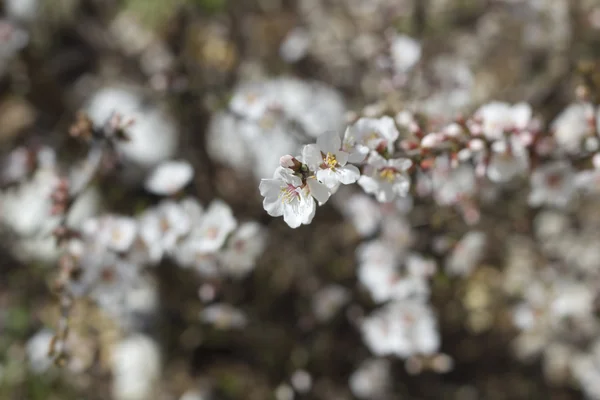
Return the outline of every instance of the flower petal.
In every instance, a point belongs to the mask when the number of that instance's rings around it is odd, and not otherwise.
[[[347,165],[336,169],[335,173],[338,181],[345,185],[355,183],[359,179],[360,175],[360,171],[356,166],[352,165]]]
[[[307,164],[310,169],[314,171],[318,169],[323,162],[323,158],[321,152],[321,150],[319,146],[315,144],[309,144],[305,145],[302,151],[302,156],[303,162]]]
[[[325,203],[330,197],[330,193],[327,186],[314,178],[307,178],[307,182],[311,195],[321,204]],[[326,170],[321,170],[324,171]]]

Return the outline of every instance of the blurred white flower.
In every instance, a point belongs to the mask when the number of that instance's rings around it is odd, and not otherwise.
[[[393,244],[379,240],[375,240],[362,244],[357,250],[357,257],[359,261],[359,265],[357,273],[358,279],[369,291],[374,301],[378,303],[382,303],[391,300],[399,300],[409,298],[426,298],[429,294],[429,286],[425,274],[421,271],[417,274],[412,273],[415,267],[411,264],[411,271],[407,268],[401,269],[404,254]]]
[[[583,284],[565,281],[561,281],[556,283],[553,288],[553,297],[549,306],[549,310],[552,316],[559,318],[570,317],[592,317],[595,308],[594,303],[596,296],[596,289]]]
[[[36,374],[40,374],[44,372],[54,365],[53,359],[49,356],[50,346],[54,334],[49,329],[44,329],[39,331],[27,341],[26,350],[29,368]]]
[[[237,226],[237,222],[230,207],[223,200],[215,199],[211,203],[206,211],[202,216],[200,220],[199,225],[194,227],[189,238],[197,243],[196,248],[199,251],[205,253],[214,253],[222,247],[230,233],[234,231]]]
[[[155,392],[161,373],[161,356],[158,344],[151,338],[142,334],[137,334],[120,341],[113,350],[111,363],[113,376],[112,391],[115,400],[146,400],[152,398]]]
[[[574,177],[574,171],[571,165],[564,161],[559,161],[543,165],[535,170],[531,176],[531,190],[528,200],[531,206],[536,206],[547,205],[562,208],[566,207],[575,193],[576,187]]]
[[[140,267],[115,254],[93,244],[82,243],[77,249],[71,248],[71,253],[77,260],[77,264],[81,271],[77,279],[71,281],[70,288],[75,296],[88,296],[96,302],[103,309],[114,316],[120,316],[124,309],[124,299],[140,276]]]
[[[306,370],[299,369],[299,370],[294,371],[290,379],[292,386],[298,393],[302,394],[306,394],[311,390],[313,382],[312,377]]]
[[[456,168],[451,167],[449,158],[445,156],[438,156],[435,161],[435,165],[431,174],[431,183],[434,194],[434,198],[438,204],[443,206],[454,205],[460,202],[463,198],[467,198],[471,196],[475,193],[476,186],[475,171],[471,165],[462,164]]]
[[[394,121],[391,117],[386,116],[379,118],[361,118],[347,128],[344,135],[342,149],[350,154],[349,158],[349,162],[361,162],[365,160],[371,151],[377,151],[381,153],[393,154],[395,142],[400,137]]]
[[[493,143],[492,148],[489,165],[487,167],[487,175],[490,180],[494,182],[505,182],[509,181],[515,177],[523,174],[529,169],[529,155],[527,149],[516,135],[512,135],[508,140],[499,140]]]
[[[334,199],[339,205],[343,214],[352,224],[359,235],[363,238],[374,234],[379,227],[383,217],[379,203],[373,200],[370,196],[360,193],[353,194],[348,196],[344,196],[339,194]]]
[[[481,124],[481,131],[488,139],[493,140],[502,139],[503,135],[513,129],[525,129],[531,120],[532,112],[531,107],[526,103],[519,103],[511,106],[510,104],[496,101],[485,104],[475,112],[474,116],[477,125]]]
[[[309,82],[288,78],[279,78],[242,84],[235,88],[229,104],[229,110],[215,114],[210,123],[207,136],[207,146],[209,154],[212,158],[245,174],[252,173],[258,178],[271,178],[273,170],[277,167],[281,154],[292,154],[309,137],[316,137],[325,131],[339,131],[344,121],[345,106],[339,93],[324,85],[314,82]],[[314,107],[314,99],[319,99],[319,107]]]
[[[333,318],[340,308],[347,304],[350,299],[350,291],[342,286],[335,284],[331,284],[324,287],[314,294],[312,301],[312,309],[315,316],[320,322],[325,322]]]
[[[303,157],[303,161],[307,164],[310,170],[315,172],[318,180],[325,184],[328,188],[332,189],[342,184],[346,185],[354,183],[358,180],[360,173],[357,167],[353,165],[347,164],[349,156],[347,152],[341,150],[341,139],[337,132],[330,131],[321,135],[317,139],[316,144],[309,144],[305,146],[302,153]]]
[[[391,48],[390,50],[394,68],[397,73],[406,73],[416,65],[420,59],[422,51],[420,42],[406,35],[400,34],[392,38]]]
[[[379,202],[391,202],[397,197],[403,197],[407,195],[410,188],[410,177],[407,171],[412,165],[412,160],[403,158],[386,160],[377,153],[372,153],[369,157],[367,165],[366,165],[362,176],[358,179],[358,183],[366,193],[374,194]]]
[[[166,161],[154,168],[154,169],[146,179],[145,184],[145,188],[150,192],[159,195],[170,195],[174,194],[183,188],[192,180],[194,173],[193,168],[189,162],[185,161]]]
[[[465,234],[455,246],[451,254],[446,259],[445,267],[448,274],[455,275],[466,276],[470,274],[481,260],[485,253],[486,239],[485,233],[478,231],[470,231]]]
[[[5,0],[4,5],[4,9],[7,17],[13,20],[17,20],[23,22],[31,22],[35,20],[38,15],[39,7],[39,0]]]
[[[583,142],[586,136],[595,136],[597,132],[593,132],[589,123],[590,119],[594,117],[594,110],[592,105],[588,103],[575,103],[570,105],[561,112],[552,123],[551,127],[555,140],[562,149],[569,153],[576,153],[582,149]]]
[[[223,250],[219,255],[220,266],[222,271],[228,275],[237,278],[241,278],[247,275],[254,267],[257,259],[262,253],[266,244],[266,233],[263,227],[259,224],[255,222],[247,222],[240,225],[238,229],[234,232]]]
[[[291,30],[285,37],[279,48],[279,54],[283,60],[289,63],[294,63],[305,57],[309,49],[310,43],[310,36],[307,30],[299,27]]]
[[[223,303],[216,303],[206,307],[201,311],[200,316],[201,321],[212,325],[219,329],[225,330],[242,328],[246,326],[248,322],[246,315],[241,311],[231,305]]]
[[[364,399],[368,400],[380,398],[388,391],[391,385],[391,369],[390,361],[386,359],[376,359],[372,358],[366,360],[361,363],[357,370],[352,373],[349,379],[349,385],[350,389],[355,396],[360,399]]]
[[[362,335],[366,344],[373,353],[378,356],[394,355],[401,358],[406,358],[413,355],[422,354],[428,355],[433,354],[438,350],[440,343],[439,333],[437,329],[437,322],[431,309],[427,304],[414,300],[404,300],[390,303],[374,312],[369,316],[365,318],[361,326]]]
[[[150,168],[173,156],[177,147],[179,134],[176,126],[171,117],[156,106],[149,106],[145,104],[141,96],[135,90],[122,87],[105,87],[96,92],[91,98],[86,108],[87,113],[96,126],[103,126],[116,115],[120,116],[123,121],[131,121],[131,125],[125,129],[130,140],[118,142],[117,149],[129,160],[145,168]]]
[[[205,391],[195,390],[188,390],[178,399],[181,400],[209,400],[211,399],[210,394]]]
[[[578,382],[588,399],[600,399],[600,341],[597,340],[591,347],[591,351],[580,355],[572,361],[572,373],[574,378]]]
[[[93,241],[96,245],[107,248],[116,252],[125,252],[129,250],[137,236],[137,223],[135,219],[129,217],[114,215],[105,215],[105,216],[88,219],[82,225],[82,232],[87,239]]]
[[[283,215],[284,220],[291,228],[296,228],[303,224],[310,224],[316,212],[316,206],[315,201],[311,195],[314,194],[311,190],[308,185],[303,185],[301,178],[294,175],[292,170],[282,167],[278,167],[275,172],[272,179],[262,179],[259,187],[261,195],[264,197],[263,206],[269,215],[276,217]],[[326,198],[319,196],[326,201],[328,197],[328,192]]]
[[[32,179],[2,193],[1,201],[2,211],[2,223],[14,232],[21,236],[48,235],[53,228],[57,226],[58,217],[51,216],[52,203],[50,197],[58,182],[59,178],[55,171],[51,170],[39,170],[33,175]]]
[[[154,262],[160,261],[165,253],[171,254],[175,249],[178,242],[191,231],[191,222],[190,218],[180,204],[170,200],[165,200],[156,207],[146,210],[138,219],[139,234],[147,249],[150,260]]]

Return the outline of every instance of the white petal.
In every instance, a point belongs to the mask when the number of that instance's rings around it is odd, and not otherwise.
[[[297,228],[302,224],[303,220],[303,216],[298,212],[291,207],[291,205],[284,205],[283,210],[283,218],[286,223],[292,228]]]
[[[329,131],[324,133],[318,137],[316,142],[318,147],[325,153],[329,152],[334,153],[341,149],[341,139],[338,133],[334,131]]]
[[[315,144],[309,144],[304,147],[302,153],[303,162],[307,164],[311,170],[316,171],[323,162],[323,158],[321,152],[321,150],[319,146]]]
[[[360,175],[360,171],[356,166],[352,165],[347,165],[341,168],[337,168],[335,172],[338,180],[343,184],[350,184],[354,183],[359,179]]]
[[[332,188],[339,184],[338,176],[337,175],[332,169],[328,168],[324,169],[320,169],[318,170],[316,175],[318,180],[322,182],[323,184],[329,188]]]
[[[314,178],[308,178],[307,183],[311,194],[318,202],[322,204],[326,202],[330,198],[330,193],[326,185],[320,182]]]
[[[192,166],[186,161],[167,161],[155,168],[145,181],[145,189],[153,193],[160,195],[170,195],[175,193],[180,190],[190,182],[194,173]]]

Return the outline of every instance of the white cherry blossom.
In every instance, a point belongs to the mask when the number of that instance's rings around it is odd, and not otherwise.
[[[514,129],[525,129],[528,125],[531,119],[532,113],[531,107],[526,103],[520,103],[513,105],[502,102],[494,101],[481,106],[475,113],[474,118],[478,120],[477,125],[481,124],[481,132],[489,139],[496,140],[501,139],[505,132]]]
[[[379,118],[361,118],[352,125],[347,128],[344,135],[342,149],[350,153],[349,162],[361,162],[365,160],[371,151],[376,151],[391,154],[393,153],[395,142],[398,138],[399,134],[394,121],[391,117],[385,116]]]
[[[363,321],[361,328],[364,340],[374,355],[381,356],[394,355],[401,358],[407,358],[413,355],[422,354],[428,355],[436,353],[440,344],[440,337],[437,327],[437,322],[431,308],[427,304],[414,300],[404,300],[390,303],[374,312]]]
[[[167,200],[160,203],[156,208],[150,209],[143,213],[138,220],[140,236],[148,252],[150,260],[157,262],[161,260],[163,255],[172,253],[175,249],[178,242],[191,231],[191,222],[189,217],[178,203],[170,200]]]
[[[493,143],[492,148],[492,153],[489,164],[487,168],[487,175],[490,180],[494,182],[505,182],[509,181],[515,177],[526,172],[529,166],[529,155],[525,146],[519,137],[513,135],[507,140],[499,140]]]
[[[421,57],[422,50],[421,45],[418,41],[406,35],[401,34],[394,36],[390,49],[394,68],[397,73],[405,73],[409,71],[417,64]]]
[[[562,111],[552,123],[551,127],[555,140],[562,149],[569,153],[575,153],[581,150],[585,136],[596,136],[591,127],[588,120],[594,115],[594,110],[592,105],[588,103],[575,103],[570,105]]]
[[[222,200],[217,199],[212,201],[208,208],[202,217],[198,226],[193,229],[190,236],[194,237],[197,241],[197,245],[196,249],[201,252],[207,253],[211,253],[215,252],[221,248],[225,242],[229,234],[232,233],[237,226],[237,222],[230,207]]]
[[[362,175],[359,179],[358,183],[366,193],[374,194],[379,202],[391,202],[397,197],[403,197],[407,195],[410,188],[410,177],[407,172],[413,163],[408,159],[403,158],[387,160],[378,154],[374,152],[369,158]]]
[[[106,248],[116,252],[125,252],[130,249],[137,235],[137,222],[133,218],[115,215],[106,215],[101,217],[88,219],[82,225],[82,231],[86,238],[95,242],[98,246]]]
[[[194,173],[193,169],[189,162],[181,160],[182,161],[167,161],[162,163],[155,168],[146,179],[145,184],[145,188],[150,192],[159,195],[170,195],[174,194],[183,188],[192,180]]]
[[[266,243],[266,233],[261,225],[255,222],[247,222],[240,225],[238,229],[234,232],[223,250],[219,255],[221,270],[228,275],[237,278],[245,277],[254,267],[257,259],[264,250]]]
[[[263,205],[268,214],[275,217],[283,216],[285,222],[292,228],[296,228],[303,224],[309,224],[312,220],[316,211],[316,205],[314,198],[323,203],[329,198],[329,193],[326,187],[313,178],[308,178],[306,184],[303,183],[301,178],[295,175],[291,169],[278,167],[274,174],[273,179],[262,179],[259,187],[261,195],[264,196]]]
[[[533,172],[531,176],[531,191],[528,199],[530,206],[539,206],[545,204],[561,208],[566,207],[575,193],[576,187],[576,183],[574,177],[574,169],[569,163],[562,161],[557,161],[540,167]]]
[[[303,159],[311,171],[315,171],[317,179],[326,185],[330,189],[334,188],[341,184],[351,184],[356,182],[360,176],[360,172],[356,166],[348,164],[349,154],[341,149],[341,138],[336,132],[330,131],[318,137],[316,144],[310,144],[305,146],[303,150]]]

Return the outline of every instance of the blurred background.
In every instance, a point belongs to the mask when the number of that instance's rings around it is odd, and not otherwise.
[[[258,188],[259,178],[269,178],[282,155],[294,154],[324,131],[339,130],[359,116],[397,115],[403,109],[417,110],[434,127],[469,114],[491,100],[530,103],[543,131],[576,99],[576,86],[600,81],[600,0],[0,0],[0,157],[3,173],[0,207],[0,400],[114,399],[118,400],[465,399],[558,399],[600,398],[600,347],[596,345],[599,306],[598,197],[596,192],[558,211],[527,207],[527,180],[516,180],[480,201],[481,218],[472,226],[462,212],[429,198],[411,198],[391,210],[343,190],[319,210],[312,224],[295,230],[264,212]],[[224,200],[237,220],[260,223],[260,249],[241,276],[219,276],[194,268],[181,268],[177,259],[164,256],[141,274],[134,287],[124,286],[101,294],[107,298],[124,297],[117,316],[100,306],[94,296],[77,297],[69,313],[69,359],[61,369],[48,360],[47,351],[61,320],[59,298],[53,288],[59,256],[52,235],[39,235],[39,225],[47,216],[48,185],[31,172],[46,168],[73,172],[90,147],[68,135],[81,110],[98,127],[116,113],[134,113],[130,142],[124,146],[125,161],[106,166],[94,180],[77,220],[111,212],[136,218],[161,204],[161,197],[143,181],[154,167],[169,159],[186,160],[195,172],[180,196],[194,196],[206,209],[214,199]],[[429,280],[429,302],[441,343],[434,356],[376,357],[361,335],[361,321],[381,304],[357,274],[357,251],[389,214],[398,215],[395,244],[427,259],[437,270]],[[557,306],[568,317],[555,324],[552,315]],[[264,98],[277,99],[278,108],[265,110]],[[531,322],[550,312],[548,325]]]

